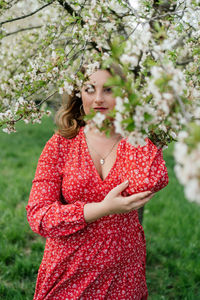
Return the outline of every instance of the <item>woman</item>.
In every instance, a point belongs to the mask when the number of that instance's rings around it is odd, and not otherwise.
[[[115,107],[115,101],[111,89],[103,86],[111,74],[106,70],[98,70],[92,74],[81,90],[81,98],[72,97],[67,107],[62,108],[58,116],[59,131],[50,138],[40,156],[27,207],[27,217],[32,230],[46,238],[46,244],[43,259],[39,269],[34,300],[67,299],[73,300],[78,299],[84,300],[117,299],[121,300],[136,299],[147,299],[147,289],[145,277],[145,258],[146,254],[144,232],[138,220],[137,210],[150,200],[154,193],[167,185],[168,181],[167,171],[162,156],[162,150],[158,150],[148,138],[144,147],[134,147],[112,129],[109,138],[103,133],[90,129],[85,133],[82,115],[89,113],[91,108],[106,114]]]

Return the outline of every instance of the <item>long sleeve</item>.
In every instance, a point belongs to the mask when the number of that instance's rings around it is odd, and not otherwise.
[[[135,148],[131,145],[129,145],[126,157],[126,161],[125,161],[127,173],[129,181],[129,185],[127,189],[126,188],[126,193],[131,194],[141,192],[148,190],[151,190],[152,192],[156,192],[162,189],[167,185],[169,180],[168,178],[168,174],[164,159],[163,158],[163,154],[162,149],[158,149],[147,137],[146,141],[146,145],[142,147],[140,146]]]
[[[63,152],[60,156],[60,141],[62,137],[56,134],[54,134],[50,140],[46,144],[39,159],[36,171],[35,176],[32,182],[32,186],[28,203],[26,207],[27,215],[27,219],[32,230],[44,237],[56,237],[70,235],[84,228],[87,224],[84,218],[83,208],[85,203],[80,201],[77,201],[71,204],[64,204],[60,201],[62,184],[62,178]]]
[[[148,188],[149,189],[153,192],[157,192],[167,186],[169,181],[168,174],[164,159],[163,158],[163,154],[162,149],[160,149],[156,148],[155,152],[155,156],[154,156],[152,161],[146,174],[148,176],[145,176],[144,183],[146,183]],[[149,139],[149,143],[151,143],[155,148],[155,146]]]

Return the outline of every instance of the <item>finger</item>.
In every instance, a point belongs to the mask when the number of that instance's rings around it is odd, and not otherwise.
[[[132,201],[137,200],[135,201],[142,199],[140,200],[144,199],[144,198],[149,196],[153,194],[151,191],[147,191],[143,192],[131,195],[127,197],[124,198],[127,198],[129,200],[134,200]]]
[[[129,181],[127,180],[118,185],[110,191],[112,192],[112,193],[116,195],[120,194],[120,193],[128,187],[129,183]]]
[[[154,193],[150,195],[151,196],[146,197],[143,199],[139,201],[138,202],[139,205],[142,205],[140,207],[144,206],[154,195]]]
[[[132,208],[133,209],[138,209],[144,206],[150,199],[150,197],[148,198],[143,199],[145,200],[141,200],[136,203],[135,202]]]

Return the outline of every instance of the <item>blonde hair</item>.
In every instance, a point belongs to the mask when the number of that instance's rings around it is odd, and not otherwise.
[[[57,128],[56,133],[57,133],[64,137],[68,139],[72,139],[73,138],[77,135],[79,131],[82,126],[85,126],[85,120],[84,122],[83,118],[85,115],[83,108],[82,102],[81,98],[80,98],[75,95],[76,92],[69,96],[68,97],[67,101],[63,98],[62,104],[55,116],[55,122],[57,126]]]

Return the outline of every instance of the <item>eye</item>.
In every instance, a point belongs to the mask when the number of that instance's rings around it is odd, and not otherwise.
[[[85,92],[90,94],[94,92],[95,90],[93,86],[91,85],[87,85],[84,90]]]
[[[94,90],[92,89],[87,88],[86,87],[85,92],[89,93],[89,94],[94,92]]]
[[[103,89],[105,90],[104,91],[108,93],[112,93],[112,88],[111,87],[107,87]]]

